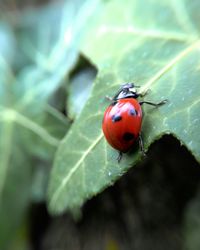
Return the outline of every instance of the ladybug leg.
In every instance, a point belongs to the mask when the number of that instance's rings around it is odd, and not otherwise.
[[[166,99],[160,102],[156,103],[155,103],[147,101],[143,101],[139,102],[140,104],[141,105],[146,104],[151,105],[157,107],[162,105],[166,103],[168,101]]]
[[[109,105],[113,105],[113,106],[118,102],[109,96],[105,96],[105,99],[111,102],[112,103]]]
[[[144,157],[145,155],[146,157],[146,154],[144,148],[143,140],[141,134],[139,134],[139,143],[140,149]]]
[[[106,94],[105,99],[109,101],[113,101],[113,98],[109,96],[107,96]]]
[[[118,163],[120,163],[120,162],[122,158],[123,154],[120,150],[117,158]]]

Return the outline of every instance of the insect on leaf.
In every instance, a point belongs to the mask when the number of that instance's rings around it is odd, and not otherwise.
[[[52,171],[48,194],[50,211],[55,213],[81,206],[87,199],[95,195],[118,179],[128,168],[136,164],[141,157],[141,153],[137,150],[130,154],[124,156],[119,165],[116,160],[117,152],[108,145],[102,134],[101,125],[104,110],[108,104],[104,97],[108,95],[112,96],[118,89],[120,84],[126,82],[134,82],[141,87],[142,92],[149,90],[144,100],[157,102],[168,98],[168,103],[158,108],[144,106],[144,116],[142,130],[145,148],[148,149],[149,145],[164,134],[172,134],[185,145],[198,161],[200,161],[200,133],[199,128],[200,120],[199,116],[200,106],[199,96],[200,92],[200,52],[199,27],[200,17],[199,13],[200,5],[199,0],[189,1],[172,1],[128,0],[125,5],[122,1],[112,0],[105,2],[101,10],[95,12],[82,47],[82,52],[94,63],[98,70],[98,77],[95,82],[92,93],[81,114],[70,132],[64,139],[58,150]]]

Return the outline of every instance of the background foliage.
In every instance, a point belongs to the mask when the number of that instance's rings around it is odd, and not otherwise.
[[[132,81],[141,86],[141,93],[150,90],[144,99],[155,101],[168,98],[168,103],[157,110],[148,107],[144,108],[143,135],[146,149],[165,134],[171,134],[187,147],[196,160],[200,160],[199,112],[200,108],[199,95],[200,91],[199,78],[200,74],[199,53],[200,44],[199,37],[200,4],[198,0],[188,1],[160,1],[140,0],[122,2],[114,0],[106,1],[89,0],[85,1],[77,0],[73,1],[58,1],[40,4],[36,2],[24,3],[15,1],[0,5],[0,173],[0,248],[5,249],[14,237],[20,238],[19,243],[19,249],[26,248],[27,232],[29,225],[28,211],[32,203],[45,202],[50,212],[58,214],[68,210],[78,211],[84,202],[115,182],[131,167],[143,160],[137,146],[131,153],[124,156],[120,164],[116,163],[117,152],[108,146],[101,132],[101,122],[104,110],[108,104],[104,97],[108,95],[112,96],[122,83]],[[188,228],[188,242],[192,242],[196,230]],[[96,68],[87,67],[85,57]],[[185,221],[191,221],[190,213]],[[190,211],[196,209],[191,206]]]

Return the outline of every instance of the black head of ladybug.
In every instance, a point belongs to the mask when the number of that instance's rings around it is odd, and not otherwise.
[[[113,98],[114,101],[116,101],[120,99],[127,98],[135,98],[135,100],[139,96],[136,90],[136,88],[139,86],[135,86],[134,83],[126,83],[122,85],[121,86],[119,90]]]

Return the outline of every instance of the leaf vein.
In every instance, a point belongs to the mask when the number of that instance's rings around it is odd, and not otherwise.
[[[192,51],[198,47],[200,46],[200,40],[197,40],[197,41],[188,47],[184,50],[182,51],[166,65],[159,71],[141,88],[140,92],[146,92],[152,84],[158,80],[159,79],[175,65],[182,59],[186,56]]]
[[[99,142],[102,138],[103,136],[102,132],[91,145],[85,152],[82,156],[73,167],[62,181],[58,187],[57,189],[52,196],[52,198],[50,202],[50,207],[56,201],[60,193],[67,184],[69,181],[71,177],[77,170],[81,165],[83,161],[88,155],[91,151]]]
[[[17,123],[38,135],[39,136],[45,141],[49,143],[51,145],[57,147],[59,144],[59,140],[54,137],[48,133],[45,129],[33,121],[13,109],[4,109],[6,110],[2,112],[0,116],[3,120],[16,122]]]
[[[100,30],[98,34],[100,37],[103,33],[103,35],[106,33],[117,33],[115,34],[121,33],[125,33],[132,34],[138,36],[150,38],[154,38],[167,40],[171,40],[184,41],[193,40],[194,38],[193,36],[189,37],[191,38],[189,39],[188,35],[174,32],[175,33],[168,33],[159,31],[151,29],[152,30],[142,30],[136,27],[129,26],[125,27],[116,27],[112,26],[108,27],[109,26],[103,26]]]

